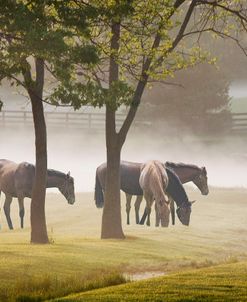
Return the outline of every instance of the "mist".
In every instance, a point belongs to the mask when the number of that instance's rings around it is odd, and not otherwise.
[[[137,129],[134,124],[123,147],[121,159],[126,161],[143,162],[153,159],[159,160],[163,162],[170,161],[188,163],[207,167],[209,186],[226,187],[247,187],[246,169],[245,168],[247,162],[246,143],[241,137],[232,136],[220,137],[207,141],[200,138],[189,135],[182,137],[166,136],[157,130],[154,135],[152,131]],[[75,190],[78,192],[90,192],[94,190],[95,177],[95,173],[97,166],[106,161],[106,152],[104,130],[91,132],[84,129],[79,129],[67,128],[63,125],[56,127],[48,125],[47,133],[48,139],[48,167],[66,173],[70,171],[75,180]],[[28,126],[17,125],[13,126],[2,126],[0,133],[1,146],[0,157],[18,162],[27,161],[35,164],[35,146],[34,131],[32,125]]]

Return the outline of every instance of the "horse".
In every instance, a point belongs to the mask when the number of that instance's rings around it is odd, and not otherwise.
[[[149,161],[141,166],[140,176],[139,181],[140,187],[142,188],[143,192],[146,202],[146,211],[148,216],[147,225],[150,226],[150,217],[151,207],[155,199],[156,219],[156,226],[159,226],[159,222],[161,221],[161,227],[168,227],[169,223],[169,216],[170,212],[169,201],[165,194],[165,191],[168,185],[168,178],[165,167],[161,162],[157,161]]]
[[[125,192],[127,197],[133,195],[138,195],[136,204],[135,202],[136,223],[139,224],[139,212],[140,204],[142,200],[143,191],[139,184],[140,172],[142,164],[124,161],[120,161],[120,186],[121,190]],[[177,204],[180,209],[176,212],[180,214],[180,221],[186,225],[188,220],[189,212],[187,214],[187,208],[192,205],[189,204],[187,195],[179,179],[176,175],[174,171],[166,167],[166,171],[168,175],[169,182],[166,191],[169,195],[169,198],[174,198]],[[106,170],[106,163],[102,163],[96,170],[96,174],[95,191],[94,199],[97,207],[102,208],[104,204],[104,196],[103,191],[105,190]],[[129,224],[130,201],[131,200],[127,198],[126,208],[127,216],[127,224]],[[169,185],[171,178],[175,179],[172,184]],[[176,192],[178,188],[181,193],[178,196]],[[174,212],[174,207],[172,203],[170,206]],[[181,208],[186,208],[186,210],[181,210]],[[183,201],[185,202],[180,202],[180,200]],[[184,218],[183,213],[186,217]],[[144,223],[143,221],[140,222]]]
[[[195,165],[190,164],[178,163],[171,162],[167,161],[165,165],[176,173],[183,184],[192,181],[198,188],[200,190],[202,195],[208,195],[209,191],[207,181],[207,171],[205,167],[201,167],[201,168]]]
[[[130,222],[130,217],[129,217],[131,206],[131,201],[132,195],[136,195],[135,209],[136,223],[139,224],[139,213],[140,205],[142,201],[143,197],[143,193],[139,183],[140,171],[141,163],[137,163],[125,161],[121,161],[120,166],[120,180],[121,190],[125,192],[126,196],[126,202],[127,224],[131,223]],[[186,183],[192,181],[196,185],[203,195],[207,195],[209,192],[207,182],[207,172],[205,167],[200,168],[200,167],[193,165],[180,163],[166,162],[165,164],[167,168],[168,168],[176,173],[182,183]],[[105,190],[106,172],[106,163],[102,163],[97,169],[96,172],[95,199],[97,207],[103,207],[104,200],[103,191]],[[175,225],[175,212],[173,202],[170,206],[172,217],[172,224]]]
[[[10,215],[10,207],[13,197],[18,198],[19,208],[19,212],[21,228],[25,227],[24,226],[24,216],[25,212],[24,207],[24,198],[26,197],[31,198],[35,174],[35,166],[27,162],[23,162],[19,164],[5,159],[0,159],[0,194],[2,190],[5,195],[4,210],[8,225],[9,229],[13,229],[13,226]],[[74,179],[70,175],[70,173],[66,174],[56,170],[48,169],[47,174],[46,188],[51,188],[55,187],[59,189],[70,205],[75,202],[74,183]]]
[[[178,217],[182,224],[188,226],[190,222],[191,209],[191,205],[196,201],[189,201],[188,197],[184,188],[180,180],[176,174],[170,169],[166,167],[166,171],[169,181],[167,186],[166,187],[166,192],[168,196],[168,200],[170,201],[170,208],[174,208],[174,203],[172,202],[176,202],[177,208],[176,212]],[[148,215],[148,220],[150,220],[150,216],[151,210],[150,210],[146,208],[145,209],[144,213],[140,221],[140,224],[144,224],[146,218]],[[157,210],[156,206],[154,210]],[[157,213],[156,215],[156,220],[157,218]]]

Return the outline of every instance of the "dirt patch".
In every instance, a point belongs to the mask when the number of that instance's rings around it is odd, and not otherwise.
[[[128,273],[124,274],[124,275],[126,278],[132,280],[130,281],[135,281],[148,279],[161,276],[167,275],[167,273],[160,271],[146,271],[148,272],[144,272],[132,273],[134,274]]]

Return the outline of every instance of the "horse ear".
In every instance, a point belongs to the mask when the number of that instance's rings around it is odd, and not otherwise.
[[[206,173],[206,169],[203,165],[202,170],[205,174]]]
[[[190,202],[191,205],[197,201],[195,200],[191,201]]]
[[[70,170],[67,174],[67,177],[70,177]]]

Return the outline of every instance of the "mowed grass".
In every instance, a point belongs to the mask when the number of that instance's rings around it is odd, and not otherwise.
[[[103,301],[107,302],[114,301],[143,301],[162,302],[160,301],[173,302],[177,301],[182,302],[227,301],[247,301],[247,262],[242,263],[223,265],[186,272],[182,273],[172,274],[165,277],[153,278],[148,280],[130,283],[123,285],[94,290],[79,294],[73,295],[60,299],[54,299],[53,302],[76,302]]]
[[[93,193],[85,193],[77,194],[75,205],[68,205],[61,194],[49,193],[47,197],[46,207],[48,231],[52,244],[48,245],[34,245],[29,243],[30,238],[29,215],[30,202],[27,198],[25,202],[26,207],[25,230],[19,230],[19,222],[17,202],[13,200],[12,211],[12,219],[16,228],[13,232],[8,230],[3,213],[1,213],[0,250],[0,301],[25,300],[27,296],[37,299],[45,299],[67,295],[67,294],[124,282],[121,276],[123,273],[131,277],[136,274],[142,275],[148,272],[163,272],[167,274],[175,272],[215,265],[219,263],[228,263],[246,260],[247,240],[247,190],[241,189],[211,189],[209,196],[203,196],[196,190],[187,188],[191,200],[196,198],[191,217],[191,223],[189,227],[182,226],[177,220],[176,225],[165,229],[154,227],[154,215],[152,219],[152,224],[150,228],[134,224],[134,205],[132,210],[131,225],[126,225],[125,203],[124,196],[122,196],[122,214],[123,226],[126,236],[126,240],[100,240],[100,232],[102,211],[95,207],[93,199]]]

